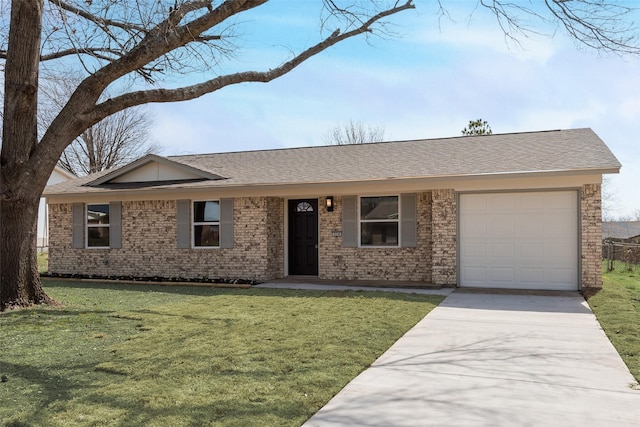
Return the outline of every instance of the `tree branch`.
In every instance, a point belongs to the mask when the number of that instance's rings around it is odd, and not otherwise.
[[[40,60],[42,62],[52,60],[59,59],[66,56],[83,54],[90,55],[97,58],[109,61],[116,59],[102,54],[103,53],[110,53],[117,56],[121,56],[122,54],[121,50],[106,48],[70,48],[68,49],[41,55]],[[0,51],[0,58],[2,58],[2,54]]]
[[[139,32],[146,33],[147,30],[143,27],[127,22],[121,22],[103,18],[94,15],[60,0],[51,0],[51,3],[55,5],[61,9],[83,18],[103,28],[110,26],[116,27],[129,32],[133,30]]]
[[[262,72],[253,71],[241,72],[222,76],[194,85],[176,89],[159,89],[134,92],[122,95],[106,101],[98,105],[89,113],[92,122],[97,121],[120,110],[148,103],[160,103],[190,100],[218,90],[230,85],[247,82],[269,82],[287,73],[305,61],[339,42],[361,34],[371,32],[371,27],[377,22],[386,17],[402,11],[416,8],[412,0],[408,0],[402,4],[374,15],[357,28],[342,34],[337,30],[324,40],[302,52],[290,60],[271,70]]]

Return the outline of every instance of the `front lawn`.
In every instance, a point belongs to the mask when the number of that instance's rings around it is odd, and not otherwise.
[[[604,285],[602,290],[587,301],[610,340],[637,380],[640,381],[640,274],[633,271],[628,271],[624,268],[617,268],[612,272],[603,272]]]
[[[45,425],[49,426],[114,425],[182,426],[209,425],[281,425],[298,426],[311,416],[348,382],[371,363],[441,301],[443,297],[379,292],[353,292],[250,289],[246,290],[113,284],[72,283],[58,280],[44,280],[46,292],[64,305],[9,312],[0,315],[1,346],[0,359],[0,419],[3,425]]]

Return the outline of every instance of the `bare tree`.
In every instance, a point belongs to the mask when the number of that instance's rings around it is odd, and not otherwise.
[[[492,131],[490,126],[487,121],[483,121],[481,118],[477,120],[470,120],[468,126],[461,131],[462,135],[472,136],[473,135],[491,135]]]
[[[149,153],[159,154],[162,149],[159,145],[148,141],[148,136],[152,121],[152,116],[143,106],[123,110],[107,117],[84,131],[64,150],[60,159],[58,165],[78,176],[86,175],[126,164]],[[42,96],[40,102],[39,125],[42,129],[46,129],[50,123],[64,106],[64,102],[69,98],[82,80],[79,74],[75,75],[66,75],[43,81],[40,87]],[[108,92],[103,100],[109,97]]]
[[[601,199],[602,221],[614,221],[614,213],[616,209],[617,202],[615,189],[611,185],[610,177],[606,175],[602,177],[601,192]]]
[[[376,126],[366,126],[361,122],[352,120],[347,123],[342,125],[337,125],[329,131],[325,137],[325,140],[328,145],[336,145],[359,144],[376,142],[380,142],[384,141],[384,128]]]
[[[266,0],[135,0],[123,2],[111,0],[12,0],[9,8],[7,2],[0,3],[0,60],[4,60],[4,98],[3,141],[0,158],[0,310],[51,301],[42,288],[37,271],[35,236],[38,201],[49,176],[66,147],[88,129],[111,115],[129,108],[153,102],[170,102],[190,100],[231,85],[249,82],[269,82],[286,74],[308,59],[345,40],[361,35],[381,34],[389,17],[415,7],[412,0],[318,0],[320,29],[315,42],[264,71],[253,70],[217,75],[199,82],[176,88],[162,88],[158,85],[164,77],[194,71],[211,71],[216,65],[241,52],[233,43],[236,26],[246,25],[247,31],[256,29],[255,20],[241,20],[244,13],[273,3]],[[515,2],[494,0],[483,5],[492,9],[508,37],[525,30],[517,16],[530,15],[556,22],[579,41],[594,48],[622,53],[639,53],[636,37],[624,20],[632,10],[604,1],[586,0],[562,1],[545,0],[548,16],[543,17]],[[40,137],[37,127],[39,75],[45,62],[52,71],[75,64],[87,74]],[[152,87],[129,91],[107,99],[102,98],[107,88],[120,85],[123,80],[138,77]],[[194,78],[203,74],[191,73]]]
[[[128,108],[104,119],[85,131],[68,146],[63,152],[59,162],[60,166],[78,176],[94,173],[126,164],[147,154],[159,154],[161,150],[159,145],[147,142],[148,134],[151,123],[149,113]]]

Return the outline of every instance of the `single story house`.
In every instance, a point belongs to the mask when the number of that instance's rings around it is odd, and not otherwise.
[[[621,261],[634,264],[640,264],[640,221],[609,221],[602,224],[603,253],[604,259]]]
[[[602,239],[604,240],[618,242],[633,243],[640,244],[640,221],[608,221],[602,223]]]
[[[51,273],[209,278],[243,278],[263,281],[290,276],[310,276],[327,279],[412,281],[446,286],[569,290],[601,286],[601,174],[618,173],[621,165],[603,142],[590,128],[407,141],[161,157],[151,154],[125,166],[46,188],[51,221],[49,267]]]
[[[37,246],[39,251],[46,251],[48,244],[49,229],[48,216],[48,208],[46,204],[46,199],[42,197],[39,204],[37,230]],[[46,185],[52,185],[70,180],[77,177],[73,174],[60,167],[56,166],[53,171],[48,180]]]

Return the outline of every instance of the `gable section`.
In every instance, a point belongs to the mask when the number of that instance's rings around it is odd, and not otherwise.
[[[214,180],[224,179],[225,178],[213,173],[187,165],[170,160],[163,157],[151,154],[104,175],[97,179],[86,184],[88,186],[95,186],[107,184],[138,183],[151,183],[173,181]]]

